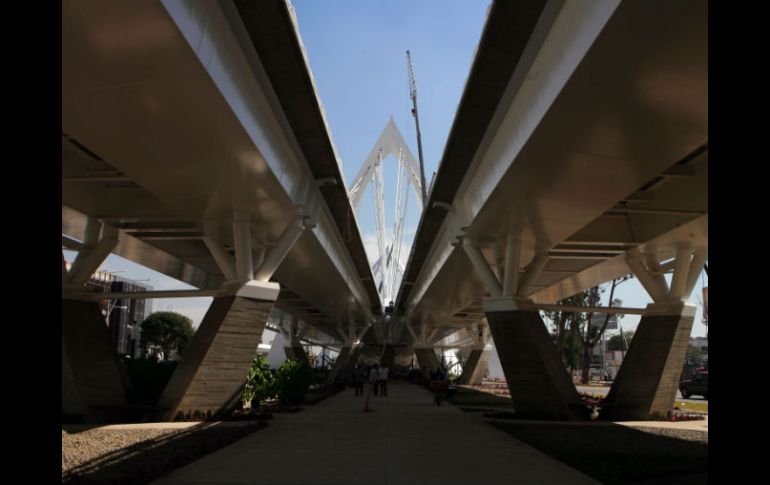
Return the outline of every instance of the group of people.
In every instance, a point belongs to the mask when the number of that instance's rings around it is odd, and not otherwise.
[[[388,395],[387,386],[389,371],[388,367],[381,364],[366,365],[359,363],[356,367],[354,372],[353,381],[355,392],[355,396],[363,395],[364,382],[368,381],[370,383],[369,390],[366,397],[364,407],[364,411],[371,411],[369,404],[370,398],[372,394],[385,397]]]
[[[361,363],[356,366],[354,380],[355,396],[363,395],[363,388],[364,382],[369,382],[372,388],[373,395],[387,396],[387,385],[389,373],[389,369],[385,366],[381,364],[374,364],[367,366]]]

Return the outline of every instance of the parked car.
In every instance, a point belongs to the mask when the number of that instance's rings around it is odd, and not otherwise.
[[[679,388],[683,398],[687,398],[693,395],[700,395],[707,399],[708,399],[708,372],[698,372],[689,380],[681,381]]]

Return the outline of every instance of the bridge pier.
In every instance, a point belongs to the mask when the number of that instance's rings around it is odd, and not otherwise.
[[[309,365],[309,360],[307,355],[304,349],[301,345],[292,345],[284,347],[284,349],[287,359],[297,360],[297,361],[305,363]]]
[[[465,385],[473,384],[477,373],[476,371],[480,369],[479,363],[480,365],[483,349],[472,349],[463,368],[463,371],[457,382],[458,384]]]
[[[675,259],[665,265],[660,263],[661,256],[652,251],[643,254],[638,251],[628,252],[626,261],[654,302],[648,306],[638,326],[631,344],[608,395],[601,413],[602,419],[613,420],[644,420],[656,415],[666,416],[672,409],[685,359],[696,310],[696,306],[685,301],[692,292],[704,262],[707,258],[707,247],[692,247],[689,241],[684,241],[677,249]],[[673,269],[670,286],[666,281],[662,273]]]
[[[529,300],[508,297],[484,300],[483,305],[515,409],[517,415],[541,419],[574,420],[587,418],[587,409],[583,404],[570,377],[565,368],[538,312],[525,307]]]
[[[326,382],[328,384],[333,384],[336,379],[338,375],[342,370],[347,368],[348,361],[353,354],[351,346],[343,346],[334,364],[327,377]]]
[[[356,366],[361,359],[363,351],[363,345],[358,345],[353,347],[348,357],[347,362],[342,372],[343,372],[346,378],[353,376],[356,370]]]
[[[281,324],[281,331],[286,339],[290,344],[283,347],[287,359],[295,360],[307,364],[309,367],[309,359],[300,341],[302,331],[300,328],[300,323],[294,317],[289,315],[288,330],[283,322]]]
[[[394,368],[395,362],[395,347],[388,345],[385,349],[384,353],[382,357],[382,365],[388,368],[392,372]]]
[[[415,348],[414,351],[424,378],[426,380],[430,380],[430,374],[440,368],[440,364],[434,349],[432,348]]]
[[[468,331],[468,336],[474,340],[475,344],[471,349],[468,357],[463,367],[463,371],[458,380],[458,384],[465,385],[480,384],[485,371],[486,372],[489,356],[489,351],[485,349],[489,341],[489,328],[486,324],[476,323]]]
[[[647,307],[648,313],[642,317],[628,351],[607,397],[601,415],[603,419],[618,421],[645,420],[655,415],[664,416],[670,411],[676,396],[692,329],[696,309],[695,305],[682,303],[678,305],[664,304],[651,304]]]
[[[128,378],[111,341],[104,318],[97,302],[62,299],[62,413],[81,415],[87,423],[97,423],[118,421],[125,417],[127,409],[126,391],[129,385]]]
[[[276,283],[250,281],[233,295],[215,298],[157,403],[165,409],[165,420],[173,420],[179,412],[192,412],[196,411],[217,413],[233,398],[244,382],[274,303],[278,296],[280,286]]]

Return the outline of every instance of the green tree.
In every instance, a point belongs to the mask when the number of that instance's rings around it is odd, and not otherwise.
[[[573,367],[571,363],[571,349],[573,346],[573,340],[574,334],[571,335],[574,322],[583,318],[584,314],[567,311],[546,311],[545,316],[552,321],[556,337],[555,343],[565,365],[569,367]],[[558,302],[557,305],[572,306],[579,306],[584,305],[582,294],[577,294]]]
[[[635,332],[631,331],[625,331],[622,336],[620,334],[610,337],[607,341],[607,349],[611,351],[628,351],[628,347],[629,346]]]
[[[581,383],[586,384],[589,382],[591,357],[593,349],[599,341],[606,330],[609,320],[613,314],[607,313],[600,317],[600,322],[593,322],[593,312],[589,312],[585,314],[584,322],[579,322],[575,329],[582,346],[582,364]],[[594,307],[600,306],[601,296],[606,290],[598,285],[581,293],[585,306]],[[631,274],[611,281],[610,288],[609,303],[608,307],[619,306],[622,302],[618,299],[614,299],[614,293],[617,285],[631,278]],[[618,315],[618,319],[623,316]]]
[[[581,381],[586,384],[589,379],[590,364],[592,351],[605,331],[609,321],[613,314],[609,313],[602,316],[599,322],[593,322],[594,316],[592,312],[580,312],[561,310],[544,312],[546,316],[552,323],[555,336],[555,343],[565,365],[571,369],[579,366],[582,370]],[[596,286],[558,302],[557,305],[566,306],[576,306],[595,307],[600,306],[601,296],[606,290],[600,286]],[[621,305],[621,300],[613,298],[615,289],[617,285],[632,277],[628,275],[621,278],[613,280],[610,285],[609,307]]]
[[[148,349],[151,345],[159,347],[163,352],[164,360],[169,360],[172,351],[176,350],[179,356],[183,354],[194,334],[194,330],[192,326],[192,321],[186,316],[173,312],[154,312],[141,325],[141,337],[140,344],[143,349]]]
[[[581,344],[574,327],[572,325],[566,330],[562,345],[562,357],[565,364],[569,369],[571,374],[572,370],[579,367],[581,360]],[[579,321],[579,319],[575,319],[574,321]]]
[[[688,345],[688,348],[686,356],[686,361],[695,365],[707,365],[708,363],[707,354],[704,354],[701,348],[692,345]]]

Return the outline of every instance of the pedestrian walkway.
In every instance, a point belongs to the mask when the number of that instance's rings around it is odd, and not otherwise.
[[[363,396],[355,397],[352,388],[296,414],[277,414],[268,427],[174,472],[153,483],[158,485],[203,484],[259,484],[266,485],[305,484],[410,484],[475,484],[598,484],[595,480],[473,417],[448,404],[438,407],[433,404],[431,394],[423,388],[399,381],[391,381],[388,397],[372,397],[370,413],[363,413]]]

